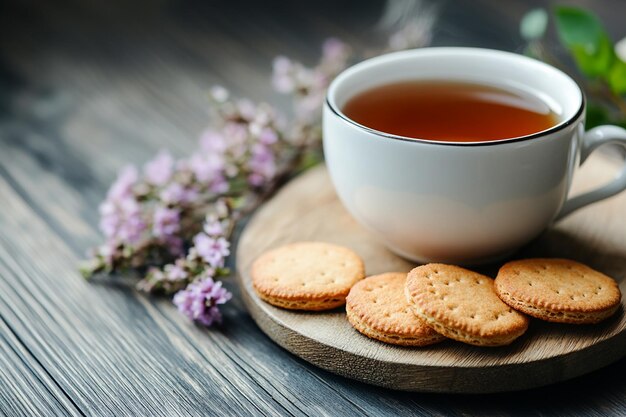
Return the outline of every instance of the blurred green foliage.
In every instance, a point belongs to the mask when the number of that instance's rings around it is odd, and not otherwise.
[[[532,41],[543,37],[547,28],[549,16],[545,9],[539,8],[529,10],[520,22],[520,33],[523,38],[528,41]]]
[[[587,109],[587,128],[609,123],[626,126],[626,63],[616,54],[614,44],[599,18],[591,12],[585,9],[567,6],[557,6],[552,14],[557,35],[562,45],[568,50],[580,72],[584,77],[582,85],[590,102]],[[532,9],[520,21],[520,35],[528,42],[527,53],[552,64],[558,64],[558,60],[548,53],[549,48],[540,45],[546,32],[550,16],[545,9]]]

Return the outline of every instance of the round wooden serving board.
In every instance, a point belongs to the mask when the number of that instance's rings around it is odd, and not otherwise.
[[[372,384],[395,389],[428,392],[479,393],[519,390],[550,384],[580,375],[607,365],[626,355],[626,318],[623,305],[615,316],[598,325],[583,326],[551,324],[533,320],[527,333],[510,346],[498,348],[481,348],[450,341],[423,348],[402,348],[371,340],[357,332],[349,325],[343,308],[324,313],[295,312],[276,308],[259,300],[252,287],[249,270],[254,259],[266,250],[295,241],[324,241],[344,245],[353,249],[364,259],[368,275],[391,271],[408,271],[415,265],[394,255],[353,220],[337,199],[326,170],[322,165],[294,180],[258,211],[245,229],[238,246],[237,263],[238,277],[245,303],[254,320],[267,335],[287,350],[313,364],[337,374]],[[513,257],[565,257],[581,261],[617,279],[626,295],[626,192],[611,199],[581,210],[553,227]],[[574,192],[610,180],[618,164],[604,156],[594,156],[577,175]],[[500,265],[492,265],[477,270],[493,277]]]

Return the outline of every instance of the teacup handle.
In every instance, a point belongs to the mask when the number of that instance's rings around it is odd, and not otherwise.
[[[556,218],[557,221],[572,213],[574,211],[584,206],[612,196],[626,189],[626,161],[624,166],[615,178],[609,183],[599,188],[567,200]],[[608,144],[617,144],[626,148],[626,129],[615,126],[607,125],[594,128],[585,133],[582,140],[580,164],[582,164],[593,151],[599,147]]]

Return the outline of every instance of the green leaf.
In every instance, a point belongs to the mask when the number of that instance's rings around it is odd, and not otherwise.
[[[526,13],[522,18],[520,25],[520,33],[523,39],[530,41],[536,40],[542,37],[545,33],[548,21],[548,15],[545,9],[541,8],[535,8]]]
[[[241,196],[231,197],[230,201],[231,201],[232,208],[235,210],[239,209],[245,206],[247,199],[245,195]]]
[[[571,47],[571,51],[580,70],[586,75],[590,77],[607,77],[611,67],[615,59],[612,43],[607,36],[602,36],[598,44],[594,49],[593,53],[586,47],[578,45]]]
[[[619,59],[615,59],[609,71],[608,75],[607,80],[611,89],[615,94],[620,95],[626,94],[626,63]]]
[[[610,121],[608,112],[606,108],[599,105],[589,104],[586,110],[586,115],[585,128],[588,129],[601,125],[606,124]]]
[[[323,161],[323,155],[319,152],[314,150],[309,152],[305,153],[298,167],[298,172],[302,172],[318,164]]]
[[[571,52],[578,66],[585,75],[592,77],[607,76],[615,57],[612,43],[600,21],[595,15],[582,9],[570,7],[557,7],[555,11],[556,25],[557,32],[561,41]]]
[[[102,262],[100,257],[95,257],[92,259],[84,261],[79,264],[79,270],[82,276],[87,280],[91,279],[95,273],[99,272],[104,268],[104,264]]]
[[[599,43],[601,37],[605,32],[598,18],[591,13],[579,8],[562,6],[555,9],[556,25],[558,34],[562,41],[566,46],[581,45],[593,48]]]

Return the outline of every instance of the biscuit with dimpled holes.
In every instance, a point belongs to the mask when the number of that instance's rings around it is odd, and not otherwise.
[[[620,306],[621,292],[616,282],[611,278],[580,263],[565,259],[526,259],[507,263],[501,267],[495,281],[496,292],[503,301],[515,309],[542,320],[553,322],[578,324],[597,323],[613,315]]]
[[[333,309],[345,304],[345,299],[353,285],[364,277],[364,264],[360,257],[350,249],[333,244],[318,242],[299,242],[273,249],[261,255],[252,265],[251,272],[253,287],[261,299],[275,306],[287,309],[316,311]]]
[[[529,321],[526,316],[516,311],[500,300],[495,291],[493,280],[478,273],[455,266],[442,264],[429,264],[415,268],[408,274],[405,289],[405,295],[415,314],[442,335],[461,342],[479,346],[497,346],[508,345],[527,331]]]
[[[392,272],[368,277],[355,284],[348,295],[346,301],[346,312],[348,320],[355,329],[366,336],[387,343],[405,346],[424,346],[439,342],[446,338],[435,331],[414,315],[404,295],[404,289],[407,273]]]

